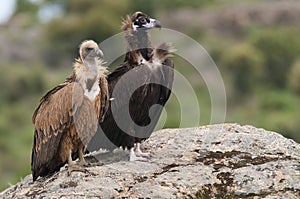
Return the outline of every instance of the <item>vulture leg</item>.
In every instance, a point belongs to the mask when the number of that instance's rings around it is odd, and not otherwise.
[[[130,161],[147,161],[147,158],[142,157],[138,157],[135,153],[134,147],[132,147],[131,149],[130,147],[129,160]]]
[[[142,152],[140,147],[141,145],[141,143],[136,143],[135,151],[135,155],[138,157],[142,157],[149,158],[151,157],[150,153],[148,153]]]
[[[102,162],[90,163],[86,162],[85,157],[84,159],[84,155],[86,147],[82,147],[81,151],[80,149],[79,152],[79,164],[86,167],[101,166],[104,164]]]
[[[84,157],[84,155],[85,147],[81,147],[81,149],[79,151],[79,164],[83,166],[89,166],[89,163],[87,163]]]
[[[69,150],[68,163],[68,175],[70,175],[72,171],[77,171],[86,173],[90,173],[90,172],[81,166],[79,165],[77,165],[73,162],[72,157],[72,152],[73,151]]]

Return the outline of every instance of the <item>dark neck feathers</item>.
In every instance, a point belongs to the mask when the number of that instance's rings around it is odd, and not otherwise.
[[[127,41],[127,51],[125,59],[125,61],[129,62],[131,64],[138,64],[139,62],[140,61],[135,59],[140,56],[137,55],[139,52],[146,61],[150,60],[152,53],[152,48],[151,43],[149,39],[149,36],[146,30],[144,29],[139,29],[135,31],[133,30],[126,31],[125,36],[125,37]]]

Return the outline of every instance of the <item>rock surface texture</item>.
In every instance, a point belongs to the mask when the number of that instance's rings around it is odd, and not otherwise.
[[[105,152],[98,153],[93,156],[103,162],[104,166],[92,167],[88,168],[89,173],[74,172],[68,177],[66,168],[62,168],[61,171],[49,177],[39,179],[33,183],[31,174],[20,182],[1,193],[0,198],[124,198],[300,198],[300,144],[285,138],[279,134],[250,126],[242,126],[235,124],[220,124],[195,128],[179,129],[166,129],[155,132],[143,145],[145,151],[150,151],[154,155],[148,162],[131,162],[127,160],[128,152],[118,149],[111,153]]]

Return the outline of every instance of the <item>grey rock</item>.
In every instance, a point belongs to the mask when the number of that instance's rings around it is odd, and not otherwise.
[[[111,153],[103,151],[91,154],[86,159],[91,160],[95,158],[103,162],[104,166],[91,167],[87,169],[90,173],[73,172],[68,177],[66,168],[62,168],[59,172],[49,177],[39,178],[36,182],[32,182],[32,177],[30,174],[20,182],[4,191],[0,194],[0,198],[269,198],[300,198],[300,144],[279,134],[250,126],[241,126],[237,124],[220,124],[194,128],[178,129],[166,129],[154,132],[150,139],[143,143],[144,150],[153,153],[152,158],[144,162],[139,161],[133,162],[128,162],[128,152],[118,149]]]

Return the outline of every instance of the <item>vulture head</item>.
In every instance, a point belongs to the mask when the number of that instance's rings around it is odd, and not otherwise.
[[[79,48],[79,52],[81,60],[91,59],[98,58],[96,57],[101,58],[103,57],[103,53],[99,48],[98,44],[92,40],[86,40],[81,43]]]
[[[106,71],[106,67],[102,66],[103,62],[101,58],[103,57],[103,53],[99,48],[98,44],[95,41],[91,40],[85,40],[80,44],[79,48],[79,52],[80,58],[76,59],[74,65],[73,64],[75,74],[77,81],[84,85],[85,83],[88,79],[93,80],[88,84],[91,86],[97,78],[97,77],[102,75]]]
[[[139,29],[146,29],[157,28],[161,28],[161,24],[158,20],[151,18],[146,14],[139,11],[137,12],[136,12],[130,17],[131,16],[127,16],[127,18],[123,23],[122,30],[124,31],[129,30],[133,30],[135,31]]]

